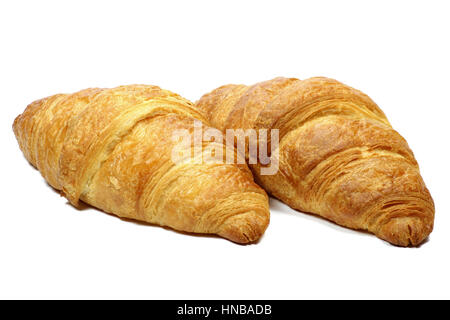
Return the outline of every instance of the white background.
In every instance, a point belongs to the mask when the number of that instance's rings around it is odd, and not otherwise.
[[[122,1],[5,1],[0,4],[1,171],[0,254],[0,298],[236,298],[270,299],[286,298],[450,298],[449,152],[450,80],[450,7],[447,1],[312,1],[306,4],[296,1],[158,1]],[[39,173],[29,165],[20,152],[11,128],[13,120],[32,101],[55,93],[76,91],[88,87],[107,87],[135,83],[155,84],[176,92],[194,101],[207,92],[226,83],[253,83],[277,76],[291,76],[304,79],[313,76],[333,77],[370,95],[384,110],[394,127],[407,139],[419,162],[422,174],[436,203],[435,229],[428,241],[419,248],[396,248],[371,235],[342,228],[319,218],[294,211],[275,200],[271,200],[271,223],[264,237],[255,245],[241,246],[220,238],[190,236],[157,227],[127,222],[93,209],[77,211],[48,186]]]

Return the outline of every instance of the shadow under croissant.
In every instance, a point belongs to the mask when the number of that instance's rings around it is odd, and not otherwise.
[[[321,224],[343,233],[352,234],[358,234],[362,236],[377,238],[376,236],[368,231],[360,229],[351,229],[340,225],[332,221],[325,218],[314,213],[296,210],[283,203],[279,200],[271,195],[270,196],[270,210],[277,209],[282,214],[286,214],[292,216],[303,219],[312,220],[320,222]],[[390,247],[407,248],[419,248],[425,244],[429,242],[429,235],[421,244],[414,246],[409,246],[405,247],[396,245],[383,240],[379,239],[383,244]]]
[[[253,244],[257,244],[262,239],[264,235],[260,237],[257,241],[246,243],[240,243],[234,242],[230,240],[219,236],[220,235],[213,234],[197,233],[178,230],[172,228],[168,226],[163,226],[155,224],[150,223],[145,221],[133,219],[131,218],[120,217],[112,213],[107,212],[92,206],[84,202],[80,201],[80,208],[73,207],[67,200],[66,204],[72,206],[74,209],[82,211],[88,209],[92,209],[103,213],[114,218],[122,220],[122,221],[132,223],[137,225],[158,228],[162,228],[168,231],[171,231],[179,234],[196,237],[205,238],[215,238],[223,240],[228,240],[228,241],[238,245],[244,246]]]

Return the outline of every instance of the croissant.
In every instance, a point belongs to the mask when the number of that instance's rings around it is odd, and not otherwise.
[[[421,177],[418,165],[406,141],[392,128],[383,112],[367,95],[335,80],[322,77],[315,77],[303,81],[292,78],[277,78],[251,86],[239,85],[225,85],[205,95],[195,104],[213,126],[221,130],[232,129],[278,129],[279,139],[277,151],[278,171],[272,175],[260,174],[261,163],[250,164],[256,180],[266,191],[295,209],[316,214],[349,228],[366,230],[395,245],[402,246],[419,245],[432,232],[434,220],[434,203]]]
[[[204,118],[189,101],[173,93],[155,86],[141,85],[131,85],[108,89],[86,89],[73,94],[59,94],[33,102],[14,120],[13,129],[20,147],[28,161],[39,170],[48,183],[63,194],[76,207],[81,200],[104,211],[121,217],[140,220],[186,232],[216,234],[238,243],[247,243],[255,241],[261,237],[269,223],[268,196],[253,180],[251,172],[246,165],[199,161],[195,157],[187,156],[178,162],[172,161],[172,150],[178,143],[172,136],[177,129],[192,133],[194,120],[206,122]],[[187,143],[184,148],[178,149],[190,156],[192,145]],[[204,142],[199,146],[204,150],[212,143],[223,143],[219,141]]]

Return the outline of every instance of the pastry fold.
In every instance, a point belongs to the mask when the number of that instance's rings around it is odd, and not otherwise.
[[[14,120],[13,129],[20,147],[28,161],[39,170],[48,183],[63,194],[74,206],[78,206],[80,200],[120,217],[136,219],[186,232],[216,234],[239,243],[248,243],[258,240],[267,228],[269,221],[268,199],[266,194],[253,180],[251,172],[246,165],[202,161],[193,151],[193,144],[184,145],[184,150],[180,150],[179,142],[174,137],[174,132],[182,130],[192,135],[194,130],[194,120],[202,121],[204,130],[208,128],[206,120],[191,102],[169,91],[147,85],[130,85],[109,89],[90,88],[73,94],[59,94],[33,102]],[[179,161],[173,161],[172,152],[175,147],[186,156]],[[203,142],[200,146],[203,153],[212,143],[225,145],[222,141]]]
[[[335,80],[323,77],[317,77],[304,80],[292,78],[277,78],[250,86],[240,85],[225,85],[203,96],[195,105],[213,125],[221,130],[232,129],[279,129],[278,159],[280,168],[275,175],[260,175],[261,164],[250,164],[256,180],[266,191],[295,209],[316,214],[349,228],[366,230],[393,244],[401,246],[415,246],[423,242],[433,229],[434,215],[434,203],[422,179],[417,162],[405,139],[392,128],[382,110],[365,94]]]

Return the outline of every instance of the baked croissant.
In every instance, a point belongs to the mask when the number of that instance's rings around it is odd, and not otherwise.
[[[21,149],[30,163],[38,169],[50,185],[61,191],[73,205],[77,206],[80,200],[117,216],[140,220],[186,232],[216,234],[239,243],[248,243],[259,239],[266,229],[269,221],[268,196],[254,181],[250,170],[244,165],[197,161],[196,157],[187,156],[177,163],[171,161],[172,150],[178,142],[172,138],[175,130],[185,130],[192,134],[194,120],[205,121],[192,103],[173,93],[155,86],[131,85],[108,89],[88,89],[72,94],[59,94],[33,102],[14,120],[13,129]],[[200,146],[204,151],[211,143],[222,142],[203,142]],[[191,155],[192,144],[188,144],[185,151],[186,155]]]
[[[260,163],[250,165],[256,180],[266,191],[295,209],[316,214],[349,228],[367,230],[382,239],[399,246],[415,246],[423,242],[433,229],[434,215],[434,203],[421,177],[418,165],[406,141],[392,128],[383,112],[369,97],[361,92],[332,79],[317,77],[305,80],[278,78],[251,86],[239,85],[225,85],[203,96],[196,104],[213,126],[221,129],[279,129],[278,159],[279,169],[275,175],[260,175]]]

